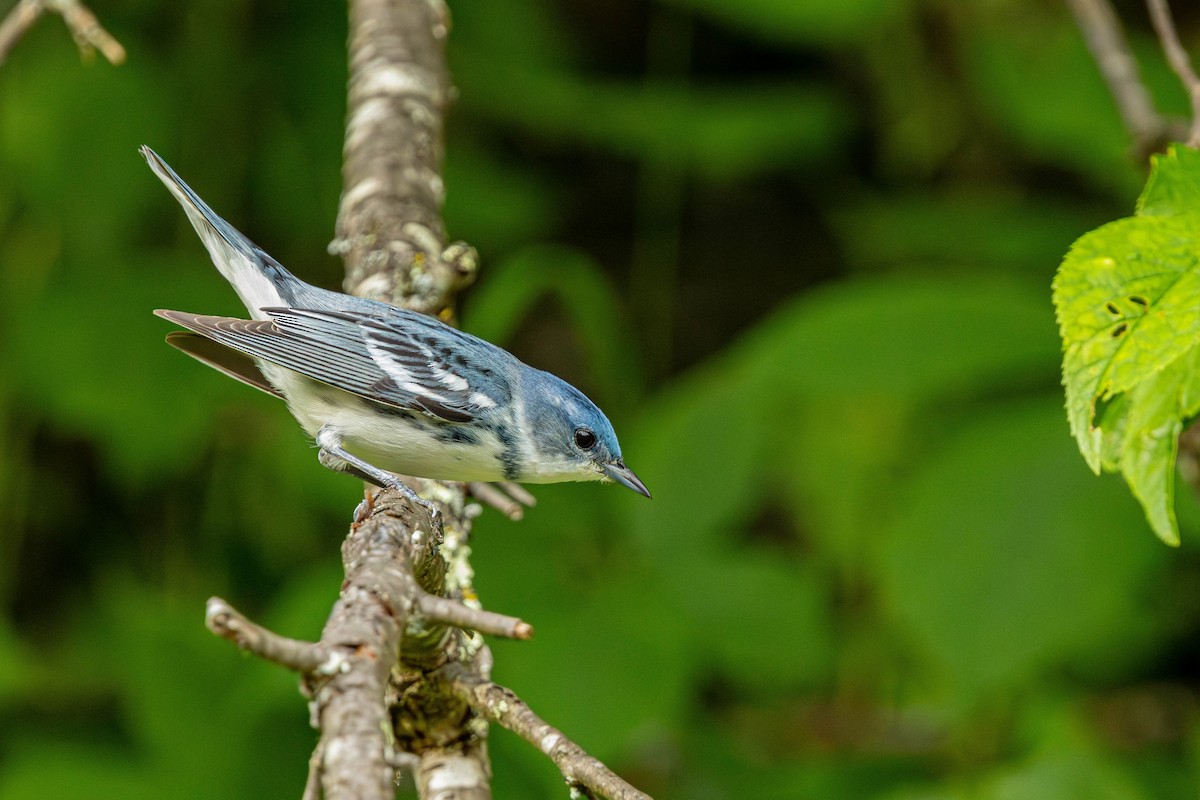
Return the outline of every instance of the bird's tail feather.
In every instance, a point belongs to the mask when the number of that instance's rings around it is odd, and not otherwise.
[[[204,244],[217,268],[235,289],[253,317],[264,318],[261,308],[291,305],[291,294],[300,281],[210,208],[174,171],[169,165],[148,146],[141,146],[140,151],[151,168],[181,205]]]

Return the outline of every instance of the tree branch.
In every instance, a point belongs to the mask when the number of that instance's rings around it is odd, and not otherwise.
[[[93,49],[99,50],[111,64],[117,65],[125,61],[126,53],[122,45],[102,27],[94,14],[77,0],[20,0],[0,24],[0,64],[4,61],[14,46],[46,11],[54,12],[61,16],[85,58],[90,58]]]
[[[321,792],[321,772],[324,756],[324,743],[319,741],[309,759],[306,781],[301,800],[320,800]]]
[[[450,664],[443,668],[443,675],[476,712],[518,735],[547,755],[558,767],[569,785],[612,800],[650,800],[649,796],[630,785],[568,738],[562,732],[545,722],[532,711],[528,705],[510,690],[463,669],[460,664]]]
[[[446,585],[445,563],[439,552],[443,539],[433,520],[399,493],[389,490],[379,494],[368,517],[354,526],[342,549],[346,581],[319,643],[311,644],[284,638],[251,623],[222,601],[210,601],[210,627],[251,652],[303,672],[321,735],[309,776],[318,775],[326,797],[387,798],[392,791],[391,741],[387,733],[397,722],[389,717],[389,680],[404,651],[406,661],[441,663],[464,649],[445,626],[471,627],[498,635],[529,638],[533,628],[521,620],[477,609],[429,593],[429,589]],[[451,774],[433,779],[444,783],[454,777],[460,789],[463,774],[488,776],[486,762],[467,767],[457,762]],[[415,739],[427,724],[428,712],[406,725]],[[448,506],[446,517],[456,510]]]
[[[318,671],[329,661],[331,653],[319,644],[300,641],[281,636],[252,622],[221,598],[214,597],[209,599],[206,609],[206,626],[215,634],[232,642],[240,649],[250,652],[259,657],[303,674]]]
[[[480,737],[471,741],[465,751],[434,749],[427,750],[422,754],[417,770],[418,791],[422,800],[487,800],[492,796],[489,787],[491,777],[484,739]]]
[[[443,114],[451,88],[443,50],[449,26],[448,12],[442,0],[350,0],[349,91],[344,149],[343,188],[332,251],[343,256],[346,266],[345,291],[375,298],[449,319],[455,294],[474,278],[478,260],[474,250],[460,243],[446,247],[441,212],[444,192],[441,174]],[[456,797],[490,798],[490,769],[483,744],[486,731],[471,730],[467,706],[426,679],[424,670],[434,669],[453,657],[469,665],[488,653],[481,640],[438,625],[424,627],[411,613],[506,635],[529,637],[533,629],[523,622],[429,597],[436,594],[471,595],[467,540],[470,529],[463,486],[427,482],[422,492],[442,506],[445,529],[426,528],[433,550],[429,558],[412,557],[413,571],[427,592],[402,618],[400,650],[383,649],[381,667],[357,700],[375,705],[364,718],[373,732],[369,747],[359,749],[358,757],[374,756],[392,745],[381,738],[386,730],[401,750],[421,756],[418,784],[425,795],[438,794],[438,786],[452,786]],[[341,725],[333,716],[321,718],[322,736],[326,743],[322,782],[330,796],[354,774],[374,773],[373,762],[333,761],[329,725]],[[373,680],[395,672],[405,676],[385,686]],[[446,752],[446,758],[432,759],[433,752]]]
[[[536,498],[519,484],[508,482],[496,484],[473,482],[467,485],[467,492],[478,501],[499,511],[512,520],[517,521],[523,518],[524,507],[532,507],[536,505]]]
[[[1192,148],[1200,147],[1200,80],[1193,68],[1189,56],[1180,41],[1166,0],[1146,0],[1151,19],[1168,62],[1180,80],[1188,94],[1192,105],[1192,121],[1188,144]]]
[[[221,598],[213,597],[207,602],[206,625],[211,632],[230,641],[240,649],[302,674],[315,673],[333,674],[339,667],[338,661],[323,643],[304,642],[279,635],[251,621]],[[472,607],[450,599],[427,593],[417,587],[413,615],[439,625],[448,625],[485,634],[516,639],[531,639],[533,634],[533,626],[519,619]]]
[[[468,541],[476,506],[466,503],[465,485],[415,479],[410,482],[440,510],[436,521],[396,491],[384,490],[360,504],[342,551],[346,581],[317,644],[281,637],[254,624],[220,600],[209,601],[209,627],[245,650],[302,672],[320,740],[312,756],[305,796],[381,800],[394,796],[394,770],[415,756],[418,789],[425,800],[487,800],[491,798],[486,719],[495,719],[529,737],[537,725],[544,748],[574,784],[624,800],[644,797],[540,720],[513,696],[503,710],[489,693],[506,692],[490,682],[491,655],[481,638],[466,631],[529,639],[533,627],[519,619],[485,611],[460,601],[474,596]],[[350,78],[344,153],[344,186],[332,250],[346,261],[345,290],[451,319],[454,296],[476,275],[476,251],[461,242],[445,247],[441,215],[442,114],[450,89],[442,50],[449,23],[443,0],[350,0]],[[521,487],[507,486],[506,494],[476,490],[484,500],[511,510],[534,501]],[[452,666],[457,684],[447,681],[442,671]]]
[[[526,640],[533,637],[533,629],[530,624],[519,619],[468,606],[456,601],[422,592],[418,598],[417,609],[422,616],[432,621],[495,636]]]
[[[346,265],[345,289],[352,294],[380,299],[439,316],[448,308],[456,292],[473,281],[478,260],[473,250],[460,242],[446,249],[441,213],[444,191],[441,175],[443,113],[451,89],[443,49],[449,26],[448,12],[442,0],[351,0],[349,101],[344,151],[344,188],[338,212],[337,237],[330,250],[343,255]]]
[[[1125,127],[1132,137],[1134,154],[1140,162],[1172,140],[1183,134],[1178,121],[1166,119],[1156,111],[1151,95],[1141,79],[1136,60],[1123,33],[1119,19],[1108,0],[1066,0],[1084,37],[1086,43],[1113,96]]]
[[[369,519],[354,527],[342,546],[346,578],[321,637],[320,645],[328,649],[338,668],[307,674],[304,681],[313,700],[313,714],[321,733],[319,751],[322,758],[319,768],[324,796],[331,798],[388,798],[393,796],[393,773],[386,756],[390,746],[386,733],[391,727],[383,700],[391,670],[398,660],[401,639],[410,618],[418,588],[411,556],[419,558],[437,547],[429,536],[418,536],[420,523],[433,530],[429,516],[395,491],[382,492]],[[413,553],[424,537],[424,553]]]

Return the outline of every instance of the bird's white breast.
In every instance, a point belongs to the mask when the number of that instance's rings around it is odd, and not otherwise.
[[[272,364],[259,363],[264,375],[285,397],[292,413],[307,433],[314,437],[322,427],[329,426],[339,433],[347,450],[379,468],[401,474],[434,479],[464,481],[504,481],[503,464],[504,445],[494,431],[472,426],[469,433],[477,439],[475,443],[450,440],[440,433],[453,426],[428,418],[384,411],[356,396]]]

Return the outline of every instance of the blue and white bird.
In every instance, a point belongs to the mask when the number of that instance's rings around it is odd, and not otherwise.
[[[167,335],[169,344],[234,378],[285,400],[291,412],[319,447],[319,461],[326,467],[416,495],[392,473],[442,480],[545,483],[594,480],[615,481],[649,498],[649,491],[623,461],[618,440],[608,419],[582,392],[552,374],[527,366],[507,351],[425,315],[387,304],[318,288],[301,281],[214,212],[151,148],[141,147],[142,156],[183,207],[218,270],[234,288],[253,319],[248,320],[164,310],[155,313],[188,329]]]

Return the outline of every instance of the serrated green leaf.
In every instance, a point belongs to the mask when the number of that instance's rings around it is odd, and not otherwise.
[[[1119,470],[1122,444],[1128,413],[1129,396],[1124,393],[1115,397],[1101,400],[1097,402],[1093,418],[1094,425],[1101,433],[1100,458],[1101,467],[1105,471],[1114,472]]]
[[[1130,392],[1121,443],[1120,469],[1131,489],[1141,504],[1156,534],[1168,544],[1179,545],[1179,535],[1174,510],[1174,472],[1179,434],[1182,430],[1184,420],[1197,414],[1200,389],[1200,347],[1194,347],[1188,354],[1170,367]]]
[[[1177,441],[1185,422],[1200,410],[1200,361],[1200,153],[1180,145],[1154,160],[1152,173],[1138,202],[1138,215],[1105,225],[1078,240],[1061,265],[1054,286],[1054,299],[1064,346],[1063,376],[1070,427],[1088,464],[1095,472],[1119,470],[1141,504],[1154,532],[1168,544],[1178,544],[1179,538],[1173,503]]]
[[[1095,423],[1096,403],[1129,390],[1155,375],[1195,345],[1200,329],[1200,214],[1191,213],[1170,217],[1133,217],[1110,223],[1082,237],[1068,253],[1054,282],[1054,300],[1065,350],[1063,371],[1071,429],[1090,467],[1098,473],[1102,466],[1103,432]]]
[[[1165,155],[1155,155],[1152,159],[1153,168],[1137,204],[1137,214],[1145,216],[1171,215],[1193,211],[1200,207],[1200,151],[1174,144]]]

